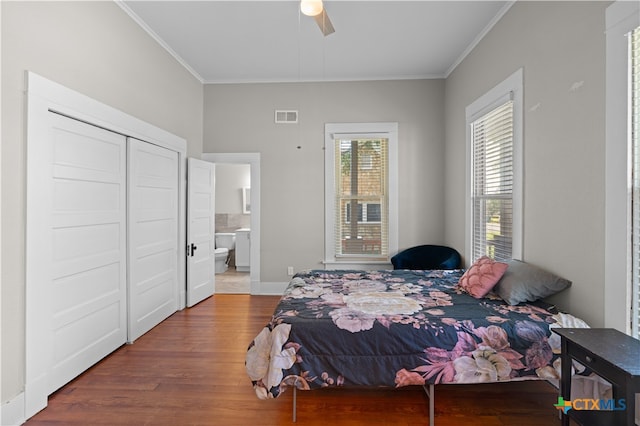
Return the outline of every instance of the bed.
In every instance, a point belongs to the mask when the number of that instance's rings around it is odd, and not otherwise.
[[[489,292],[481,297],[472,296],[460,283],[466,271],[459,270],[432,270],[336,271],[312,270],[299,273],[292,279],[279,302],[270,321],[250,344],[246,356],[246,369],[258,398],[265,399],[276,398],[289,388],[304,390],[345,386],[385,387],[424,386],[430,398],[430,416],[433,425],[433,385],[455,383],[484,383],[520,380],[557,380],[559,376],[559,339],[550,329],[568,320],[576,327],[576,319],[556,311],[554,307],[542,302],[509,304],[495,292]]]

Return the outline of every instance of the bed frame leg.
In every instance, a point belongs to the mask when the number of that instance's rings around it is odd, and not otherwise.
[[[429,424],[430,426],[434,426],[434,409],[435,389],[434,384],[429,384],[429,388],[428,389],[426,385],[422,385],[425,392],[429,398]]]
[[[297,388],[298,387],[294,386],[293,391],[293,422],[295,423],[297,420],[296,416],[297,402]]]

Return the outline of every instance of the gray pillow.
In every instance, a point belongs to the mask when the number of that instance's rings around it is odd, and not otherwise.
[[[571,282],[552,273],[530,264],[517,260],[513,259],[506,262],[508,265],[506,272],[493,289],[504,301],[511,305],[515,305],[524,302],[532,302],[555,294],[571,286]]]

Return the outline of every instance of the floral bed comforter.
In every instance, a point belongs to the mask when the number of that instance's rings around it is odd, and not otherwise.
[[[557,326],[554,314],[546,309],[543,304],[510,306],[496,296],[476,299],[460,290],[457,285],[463,271],[413,271],[407,270],[369,271],[333,271],[315,270],[298,274],[292,279],[268,324],[251,343],[246,355],[246,369],[258,397],[264,399],[278,397],[289,385],[304,390],[333,386],[399,387],[409,385],[493,382],[532,379],[559,379],[559,337],[551,332],[550,327]]]

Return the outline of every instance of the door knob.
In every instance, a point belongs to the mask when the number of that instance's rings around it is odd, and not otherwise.
[[[194,252],[197,248],[197,246],[195,244],[191,243],[188,250],[189,250],[189,255],[193,257],[194,253]]]

